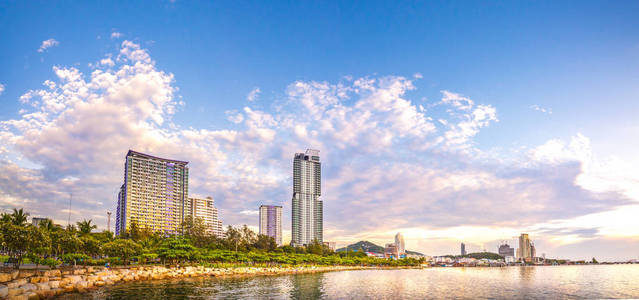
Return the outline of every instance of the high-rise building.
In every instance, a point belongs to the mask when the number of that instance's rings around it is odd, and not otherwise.
[[[532,261],[532,247],[528,234],[522,233],[519,238],[519,247],[517,251],[517,258],[520,260],[528,261]]]
[[[295,246],[306,245],[314,241],[321,243],[323,242],[323,204],[320,198],[321,194],[321,167],[319,154],[319,150],[307,149],[305,153],[296,153],[294,157],[293,166],[293,185],[292,208],[292,239],[291,244]]]
[[[116,215],[116,235],[120,235],[128,230],[134,221],[139,228],[171,234],[179,232],[185,215],[185,206],[188,195],[188,162],[161,158],[129,150],[126,156],[124,178],[124,183],[121,187],[118,197],[118,203]]]
[[[510,256],[514,257],[515,256],[514,252],[514,248],[510,247],[507,243],[503,243],[505,244],[500,245],[498,249],[498,254],[503,257],[507,257]]]
[[[259,233],[273,238],[278,246],[282,246],[282,206],[265,205],[261,205],[259,211]]]
[[[405,255],[405,244],[403,236],[401,233],[397,233],[395,236],[395,244],[397,248],[398,253],[401,257],[401,255]]]
[[[461,255],[463,256],[467,254],[466,250],[465,245],[464,243],[461,243]]]
[[[387,258],[391,258],[398,259],[399,257],[399,252],[396,244],[394,243],[389,243],[388,245],[387,243],[384,249],[384,257]]]
[[[218,209],[214,205],[214,201],[212,197],[207,197],[206,199],[202,199],[189,197],[186,203],[185,208],[185,216],[191,216],[193,220],[197,219],[201,219],[206,228],[206,232],[214,235],[221,238],[224,234],[222,222],[218,214]]]

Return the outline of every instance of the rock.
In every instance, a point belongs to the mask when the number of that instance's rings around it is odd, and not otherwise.
[[[19,275],[19,271],[17,270],[15,270],[11,272],[12,279],[16,279],[18,276]]]
[[[21,288],[17,287],[18,288],[9,288],[8,295],[10,297],[17,295],[19,295],[23,293],[23,290]]]
[[[62,275],[60,270],[54,269],[56,270],[49,270],[44,272],[43,276],[52,277],[61,277]]]
[[[93,267],[87,267],[86,271],[89,273],[92,273],[94,271]]]
[[[0,298],[4,298],[8,296],[9,288],[6,286],[0,285]]]
[[[26,278],[31,277],[35,275],[35,270],[21,270],[20,272],[19,270],[18,278]]]
[[[28,296],[25,294],[20,294],[22,295],[17,295],[11,296],[7,299],[11,300],[28,300]]]
[[[51,289],[56,289],[60,287],[60,281],[49,281],[48,284]]]
[[[40,298],[40,296],[35,292],[31,292],[33,293],[29,293],[27,299],[30,300],[39,300]]]
[[[80,275],[85,274],[85,270],[83,269],[76,269],[78,270],[74,270],[73,273],[75,275]]]
[[[36,284],[37,288],[37,290],[43,291],[47,291],[51,289],[51,288],[48,283],[49,282],[45,282],[43,283],[38,283]]]
[[[32,277],[30,281],[32,282],[30,283],[45,283],[49,281],[49,277],[41,276],[34,276],[36,277]]]
[[[37,286],[34,284],[28,283],[20,286],[24,293],[31,292],[37,290]]]
[[[93,284],[97,287],[101,287],[105,285],[105,282],[103,281],[97,281]]]
[[[13,279],[11,274],[9,273],[0,273],[0,282],[7,282],[12,280]]]

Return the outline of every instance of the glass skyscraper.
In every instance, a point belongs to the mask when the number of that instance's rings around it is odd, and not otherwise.
[[[124,183],[121,187],[118,197],[115,234],[119,235],[127,231],[134,221],[140,229],[146,228],[154,232],[158,231],[170,234],[179,233],[185,214],[185,207],[188,197],[188,162],[161,158],[130,150],[126,157],[124,177]]]
[[[293,185],[292,208],[292,238],[291,245],[295,246],[306,245],[315,240],[321,244],[323,241],[323,204],[320,198],[321,194],[321,167],[319,154],[319,150],[307,149],[305,153],[296,153],[294,157],[293,168]]]

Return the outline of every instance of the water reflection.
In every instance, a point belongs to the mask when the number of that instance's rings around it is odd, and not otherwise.
[[[323,284],[324,274],[305,274],[301,275],[293,276],[291,278],[292,288],[290,292],[290,299],[319,299],[323,298],[324,294],[323,289],[322,290]]]
[[[582,298],[639,298],[639,265],[602,265],[597,266],[517,267],[491,268],[438,268],[419,270],[372,270],[336,272],[316,274],[273,276],[218,278],[199,278],[129,283],[108,287],[86,294],[63,295],[60,299],[211,299],[395,299],[438,299],[443,298],[466,299],[543,299]]]

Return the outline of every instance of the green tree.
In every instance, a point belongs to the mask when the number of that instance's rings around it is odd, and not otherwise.
[[[225,237],[226,237],[224,241],[227,248],[228,249],[237,251],[240,246],[242,242],[242,233],[237,229],[229,225],[226,230]]]
[[[187,216],[182,224],[182,228],[184,236],[188,237],[193,243],[197,247],[203,247],[207,245],[211,240],[211,238],[206,229],[207,229],[202,218],[195,218],[195,219],[191,216]]]
[[[91,219],[87,220],[86,219],[82,221],[76,223],[78,228],[80,232],[80,234],[85,235],[91,233],[92,230],[97,229],[97,225],[93,224]]]
[[[118,257],[122,260],[124,265],[128,265],[129,260],[130,258],[139,254],[141,250],[141,246],[134,241],[126,239],[117,239],[104,245],[103,246],[104,252],[111,257]]]
[[[253,246],[257,249],[265,251],[274,251],[277,247],[277,245],[273,237],[261,234],[258,234],[257,237],[256,241]]]
[[[18,209],[14,208],[12,213],[11,216],[11,222],[15,225],[20,226],[24,226],[27,222],[27,218],[30,214],[29,213],[25,213],[22,208]]]
[[[164,260],[174,263],[176,262],[178,263],[186,260],[190,260],[199,253],[196,252],[196,247],[193,246],[189,238],[183,237],[169,237],[162,241],[162,242],[158,249],[158,256]]]

